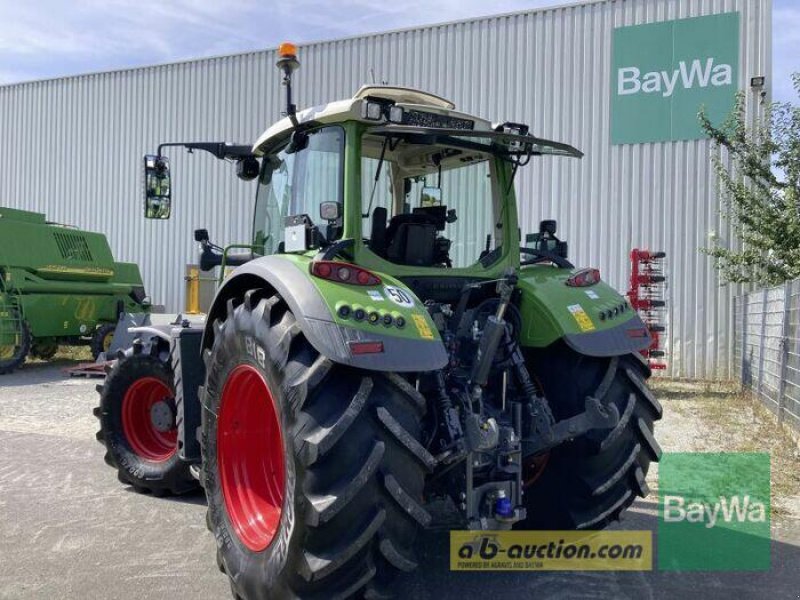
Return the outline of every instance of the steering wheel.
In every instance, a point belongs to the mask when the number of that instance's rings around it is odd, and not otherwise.
[[[520,262],[520,266],[526,266],[546,262],[551,262],[560,268],[574,269],[574,265],[564,258],[552,252],[544,250],[520,247],[520,254],[532,256],[534,257]]]

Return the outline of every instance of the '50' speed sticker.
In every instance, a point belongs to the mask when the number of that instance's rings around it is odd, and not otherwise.
[[[400,288],[392,286],[385,286],[384,290],[387,296],[391,301],[400,306],[410,308],[414,306],[414,300],[408,292]]]

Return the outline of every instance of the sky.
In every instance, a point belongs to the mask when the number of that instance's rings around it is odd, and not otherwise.
[[[78,3],[59,0],[0,0],[0,84],[55,77],[270,48],[285,40],[301,43],[527,9],[562,4],[557,0],[401,0],[394,2],[375,0],[158,0],[82,0]],[[798,100],[790,81],[791,72],[800,71],[800,0],[773,0],[773,95],[775,100]]]

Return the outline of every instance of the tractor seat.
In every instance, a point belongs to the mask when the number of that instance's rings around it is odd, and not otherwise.
[[[379,256],[386,258],[387,242],[387,227],[388,213],[387,208],[378,206],[374,209],[372,216],[370,237],[368,241],[368,246],[370,250]]]
[[[392,263],[414,266],[433,266],[435,254],[435,244],[437,232],[436,226],[431,223],[402,222],[397,227],[387,247],[387,257]]]
[[[415,211],[416,212],[399,214],[392,217],[386,230],[386,241],[387,245],[391,245],[392,240],[396,237],[400,227],[404,224],[416,224],[433,225],[436,231],[440,227],[437,218],[423,212],[419,212]]]

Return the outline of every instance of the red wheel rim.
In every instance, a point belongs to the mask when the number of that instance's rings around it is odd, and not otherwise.
[[[220,479],[226,510],[234,531],[244,545],[253,552],[263,551],[272,541],[279,527],[285,492],[286,476],[284,450],[279,418],[272,395],[262,374],[250,365],[239,365],[229,376],[223,388],[219,414],[217,439]]]
[[[140,457],[155,462],[162,462],[168,460],[177,450],[177,427],[164,431],[160,431],[154,426],[151,416],[151,408],[157,403],[173,398],[174,394],[166,383],[156,377],[146,377],[138,380],[128,389],[124,397],[122,407],[122,422],[124,434],[132,450]]]

